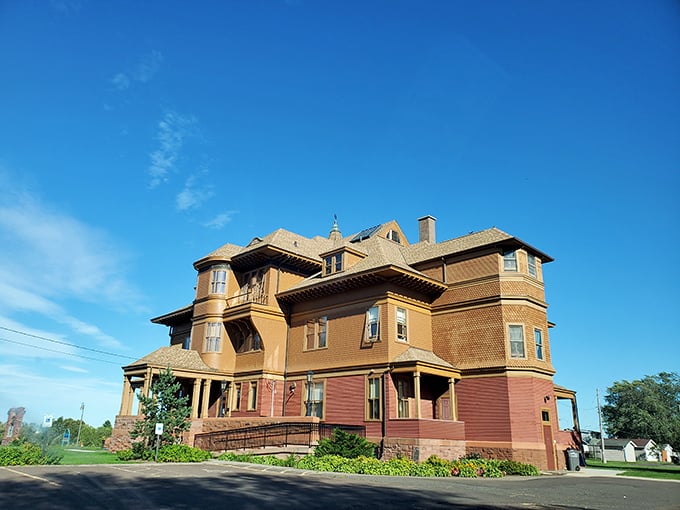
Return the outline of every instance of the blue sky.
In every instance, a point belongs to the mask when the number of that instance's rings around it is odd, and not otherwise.
[[[578,391],[582,428],[598,428],[595,395],[616,381],[680,369],[678,272],[671,263],[679,251],[680,131],[680,4],[672,1],[341,1],[98,2],[85,0],[1,1],[0,8],[0,413],[13,406],[26,406],[28,421],[39,422],[44,414],[77,418],[85,401],[85,421],[97,426],[118,413],[122,384],[122,365],[168,343],[167,329],[148,320],[192,302],[195,282],[194,261],[227,242],[243,245],[280,227],[308,236],[327,235],[336,213],[344,235],[395,218],[411,241],[417,241],[417,218],[429,213],[437,218],[437,239],[444,240],[496,225],[557,259],[544,268],[556,383]]]

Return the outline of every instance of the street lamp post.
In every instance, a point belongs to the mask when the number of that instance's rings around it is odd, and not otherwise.
[[[78,431],[76,443],[76,447],[80,447],[80,437],[83,421],[83,417],[85,405],[83,401],[80,406],[81,414],[80,421]]]
[[[307,371],[307,393],[306,412],[306,416],[312,416],[312,392],[313,376],[314,374],[312,370]]]

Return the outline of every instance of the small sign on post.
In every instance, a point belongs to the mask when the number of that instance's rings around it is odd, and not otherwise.
[[[155,425],[156,443],[155,462],[157,462],[160,439],[163,433],[163,423],[156,423]]]
[[[43,418],[43,427],[47,427],[48,428],[52,426],[53,418],[53,416],[51,415],[45,415]]]

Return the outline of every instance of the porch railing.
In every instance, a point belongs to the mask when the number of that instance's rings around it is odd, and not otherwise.
[[[333,430],[338,429],[365,437],[365,426],[319,423],[301,422],[295,423],[288,423],[272,424],[213,432],[196,434],[194,440],[194,446],[207,451],[221,451],[262,448],[270,446],[281,447],[291,445],[310,447],[317,444],[319,440],[331,437]]]
[[[257,289],[257,288],[241,294],[236,295],[227,299],[227,307],[233,307],[242,304],[250,303],[254,303],[266,305],[268,300],[267,299],[267,295],[264,291],[264,289]]]

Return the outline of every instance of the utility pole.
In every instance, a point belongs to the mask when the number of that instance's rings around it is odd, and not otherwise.
[[[606,460],[605,451],[604,438],[602,420],[602,416],[600,404],[599,393],[599,389],[596,389],[597,403],[598,412],[599,420],[599,424],[601,439],[601,454],[602,462],[604,463],[608,462]]]
[[[80,446],[80,437],[83,421],[83,417],[85,405],[83,401],[80,406],[81,414],[80,421],[78,431],[76,443],[76,447],[79,448]]]

